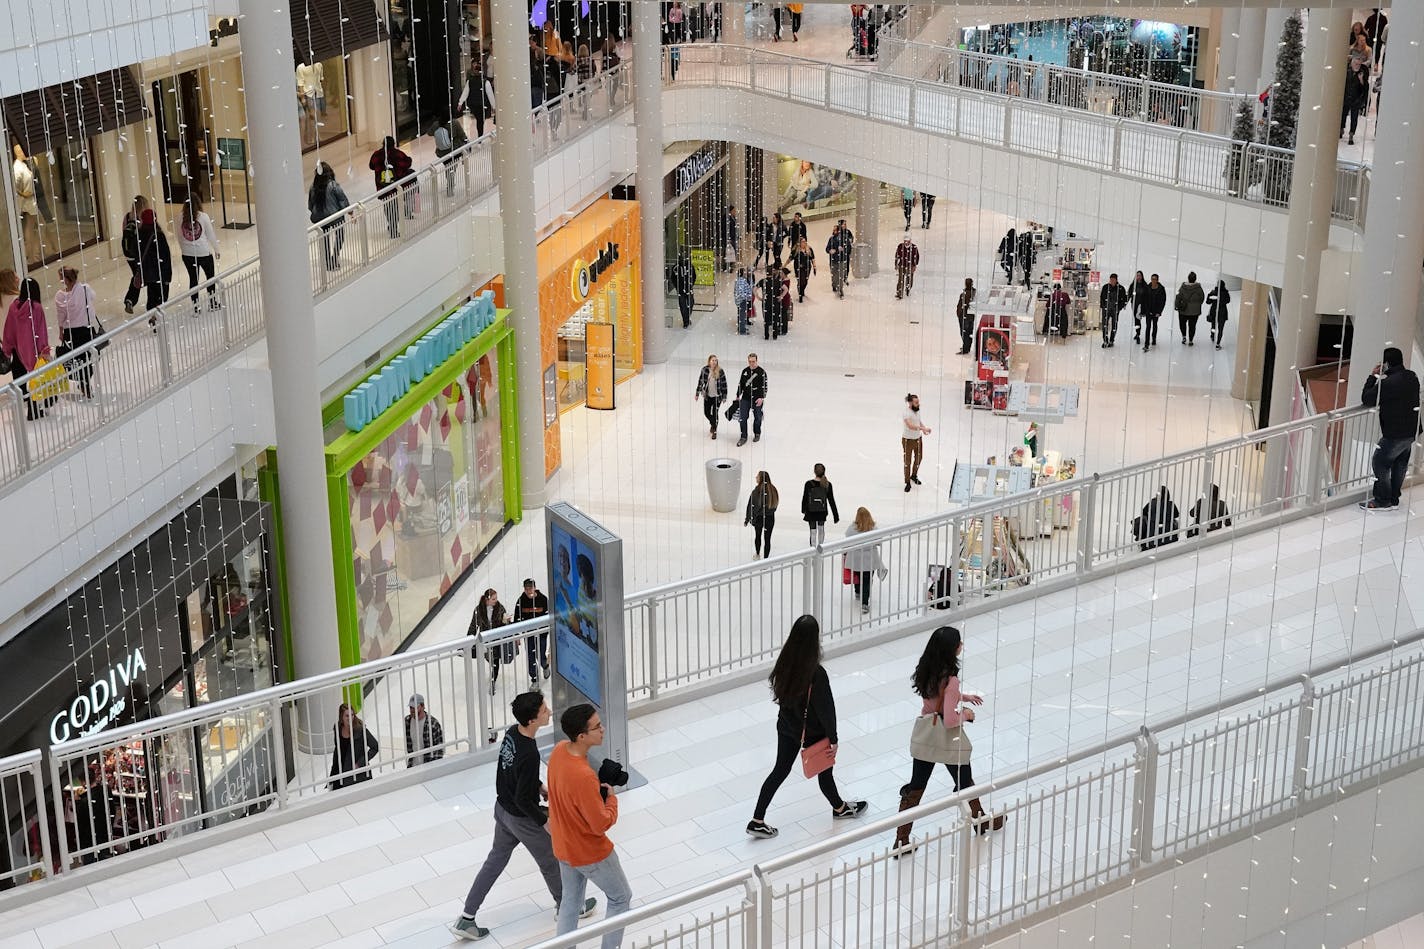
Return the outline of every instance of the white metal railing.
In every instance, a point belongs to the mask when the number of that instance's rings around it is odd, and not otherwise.
[[[153,310],[110,327],[107,333],[40,369],[0,387],[0,416],[5,422],[0,437],[0,489],[40,467],[180,381],[200,373],[235,350],[262,337],[264,330],[259,257],[252,257]],[[308,256],[313,294],[319,297],[353,280],[372,266],[386,260],[440,222],[462,212],[495,187],[490,133],[308,229]],[[532,110],[536,157],[549,154],[631,104],[627,90],[632,65],[623,64]],[[68,391],[52,403],[42,423],[27,423],[26,388],[51,373],[61,373]],[[198,310],[191,299],[206,300],[208,287],[216,287],[219,309]],[[81,397],[85,378],[92,385],[93,400]]]
[[[47,877],[59,865],[53,849],[55,835],[43,791],[42,754],[38,749],[0,760],[0,813],[6,820],[5,828],[9,845],[9,860],[0,864],[0,890]]]
[[[1237,142],[1227,136],[1131,119],[1088,109],[1063,108],[1072,102],[1011,96],[967,86],[836,65],[753,48],[724,45],[683,46],[676,88],[702,84],[746,89],[824,109],[930,133],[960,137],[1007,149],[1139,178],[1221,198],[1284,208],[1288,202],[1294,152],[1262,144]],[[1368,166],[1341,161],[1337,166],[1335,217],[1363,226],[1363,206],[1368,196]]]
[[[1115,472],[1063,482],[634,594],[623,601],[629,702],[647,704],[741,681],[769,668],[794,617],[806,612],[819,618],[824,640],[837,645],[882,635],[911,635],[970,614],[1159,557],[1168,550],[1188,550],[1313,513],[1367,486],[1377,425],[1374,411],[1358,408],[1319,415]],[[417,650],[86,737],[49,749],[54,814],[72,813],[102,829],[74,848],[54,841],[61,867],[194,833],[268,807],[282,808],[326,795],[335,780],[393,775],[408,767],[404,726],[407,696],[418,691],[443,727],[442,752],[485,755],[510,720],[508,704],[528,680],[528,651],[548,625],[532,622]],[[330,735],[342,700],[355,705],[380,745],[358,775],[331,771]],[[873,544],[890,571],[885,581],[874,581],[869,614],[842,581],[846,552]],[[1178,502],[1181,532],[1143,538],[1132,522],[1163,485]],[[1193,502],[1215,486],[1229,510],[1229,522],[1194,535]],[[119,775],[121,762],[141,762],[152,772],[140,787]],[[930,573],[943,567],[947,582],[931,587]]]
[[[569,949],[619,927],[634,929],[638,947],[904,947],[951,944],[969,938],[984,940],[1090,902],[1103,886],[1173,868],[1251,833],[1266,822],[1328,806],[1353,790],[1424,765],[1424,655],[1424,629],[1349,660],[1276,680],[1111,740],[758,863],[747,870],[536,945],[533,949]],[[1005,829],[980,839],[966,802],[997,791],[993,814],[1006,816]],[[895,827],[910,820],[919,830],[913,850],[897,854],[890,841]],[[714,921],[738,920],[740,929],[716,929]],[[1375,668],[1360,668],[1383,656],[1392,660]]]

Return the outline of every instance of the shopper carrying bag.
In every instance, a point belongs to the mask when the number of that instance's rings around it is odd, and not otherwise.
[[[912,728],[910,747],[913,763],[911,781],[901,788],[900,811],[909,810],[920,803],[935,765],[943,764],[949,772],[956,792],[975,785],[970,760],[973,748],[963,725],[976,719],[972,706],[982,705],[982,696],[961,693],[959,675],[959,658],[963,648],[961,633],[956,627],[942,626],[933,631],[918,662],[912,679],[914,692],[921,698],[921,711]],[[968,801],[975,831],[981,835],[1004,826],[1006,817],[986,815],[979,798]],[[910,838],[913,822],[898,826],[894,843],[897,857],[914,849]]]

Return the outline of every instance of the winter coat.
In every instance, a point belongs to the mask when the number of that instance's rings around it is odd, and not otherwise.
[[[5,356],[12,359],[18,358],[27,373],[35,368],[38,356],[50,349],[47,323],[42,305],[34,301],[22,302],[16,298],[10,305],[4,323],[2,348]]]
[[[137,237],[142,278],[145,284],[154,283],[171,283],[173,278],[172,259],[170,247],[165,235],[161,228],[155,225],[150,229],[142,226],[138,229]]]
[[[1417,376],[1412,370],[1402,367],[1386,369],[1383,375],[1371,375],[1366,381],[1362,395],[1362,403],[1367,406],[1378,406],[1381,432],[1386,439],[1396,439],[1415,438],[1419,430],[1420,384]]]
[[[1211,324],[1218,325],[1226,322],[1228,315],[1228,305],[1231,300],[1230,292],[1221,282],[1207,295],[1206,299],[1209,305],[1208,319]]]
[[[1174,302],[1174,310],[1186,317],[1196,317],[1200,315],[1205,299],[1205,292],[1199,283],[1193,282],[1185,282],[1179,287]]]

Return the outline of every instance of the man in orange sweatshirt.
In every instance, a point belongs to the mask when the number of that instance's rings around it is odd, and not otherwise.
[[[607,896],[606,919],[628,911],[632,892],[607,831],[618,821],[618,801],[610,785],[602,784],[588,761],[589,751],[602,743],[604,735],[601,719],[593,705],[582,704],[569,707],[561,714],[560,727],[569,739],[558,743],[550,754],[547,776],[550,832],[555,856],[559,861],[563,893],[556,932],[561,935],[577,930],[579,908],[583,906],[587,882],[591,882]],[[622,929],[604,935],[601,949],[616,949],[622,944]]]

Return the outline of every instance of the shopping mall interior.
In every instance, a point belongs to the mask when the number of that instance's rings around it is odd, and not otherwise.
[[[0,949],[374,946],[903,947],[1399,947],[1424,945],[1424,605],[1412,505],[1424,332],[1424,6],[1242,0],[878,4],[383,0],[47,5],[17,0],[0,51],[0,316],[0,502],[10,534],[0,565]],[[511,809],[513,776],[567,763],[566,737],[600,772],[578,787],[540,770],[526,813]],[[585,883],[596,904],[577,924],[553,894]],[[538,690],[553,720],[529,725],[517,696]]]

